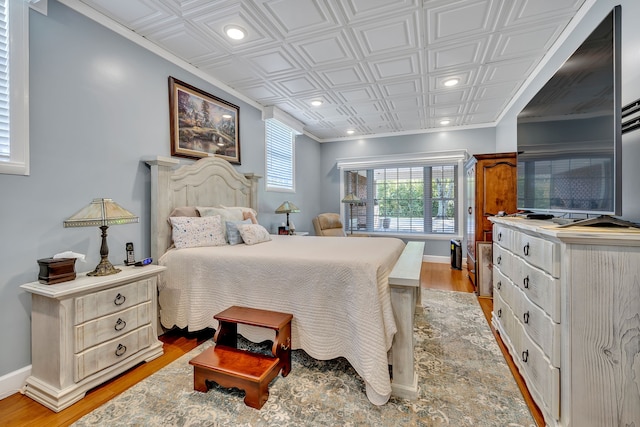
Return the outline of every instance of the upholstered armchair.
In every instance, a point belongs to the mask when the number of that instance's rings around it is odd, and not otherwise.
[[[335,213],[322,213],[312,219],[313,227],[314,225],[315,234],[318,236],[346,236],[344,228],[339,214]]]

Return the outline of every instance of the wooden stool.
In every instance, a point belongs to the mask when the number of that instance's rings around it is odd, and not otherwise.
[[[223,387],[235,387],[245,391],[245,404],[259,410],[269,398],[268,386],[272,379],[281,371],[283,377],[287,376],[291,369],[291,325],[292,315],[284,313],[236,306],[232,306],[213,317],[219,321],[219,327],[214,336],[215,346],[208,349],[188,362],[194,366],[194,390],[205,392],[208,390],[207,381],[213,381]],[[272,356],[254,353],[246,350],[237,349],[237,324],[243,324],[273,329],[276,334],[272,348]]]

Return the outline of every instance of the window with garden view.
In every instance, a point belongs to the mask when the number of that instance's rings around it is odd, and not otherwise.
[[[454,234],[458,232],[457,209],[457,165],[440,165],[434,166],[377,168],[357,170],[348,170],[344,172],[345,194],[355,194],[361,201],[345,208],[345,222],[347,231],[431,234]]]

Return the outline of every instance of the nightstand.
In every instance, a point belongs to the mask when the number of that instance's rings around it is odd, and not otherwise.
[[[141,267],[117,266],[123,270],[117,274],[96,277],[79,274],[75,280],[49,286],[36,281],[20,286],[32,294],[32,366],[31,375],[26,382],[25,394],[54,411],[59,412],[83,398],[87,391],[144,361],[150,361],[163,354],[162,342],[157,339],[157,277],[167,267],[152,265]]]

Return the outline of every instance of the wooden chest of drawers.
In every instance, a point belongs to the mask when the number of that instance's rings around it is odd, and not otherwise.
[[[157,277],[166,267],[154,266],[140,267],[121,267],[122,273],[94,278],[81,273],[75,280],[55,285],[46,285],[36,282],[21,286],[32,294],[32,371],[27,383],[25,394],[57,412],[69,406],[84,397],[86,391],[119,374],[141,362],[151,360],[163,354],[162,344],[157,338]]]
[[[629,229],[577,227],[561,228],[551,222],[526,220],[518,218],[491,218],[494,224],[493,241],[493,279],[494,301],[492,322],[509,350],[533,397],[543,413],[547,426],[597,426],[640,425],[640,381],[637,362],[640,357],[640,231]]]

